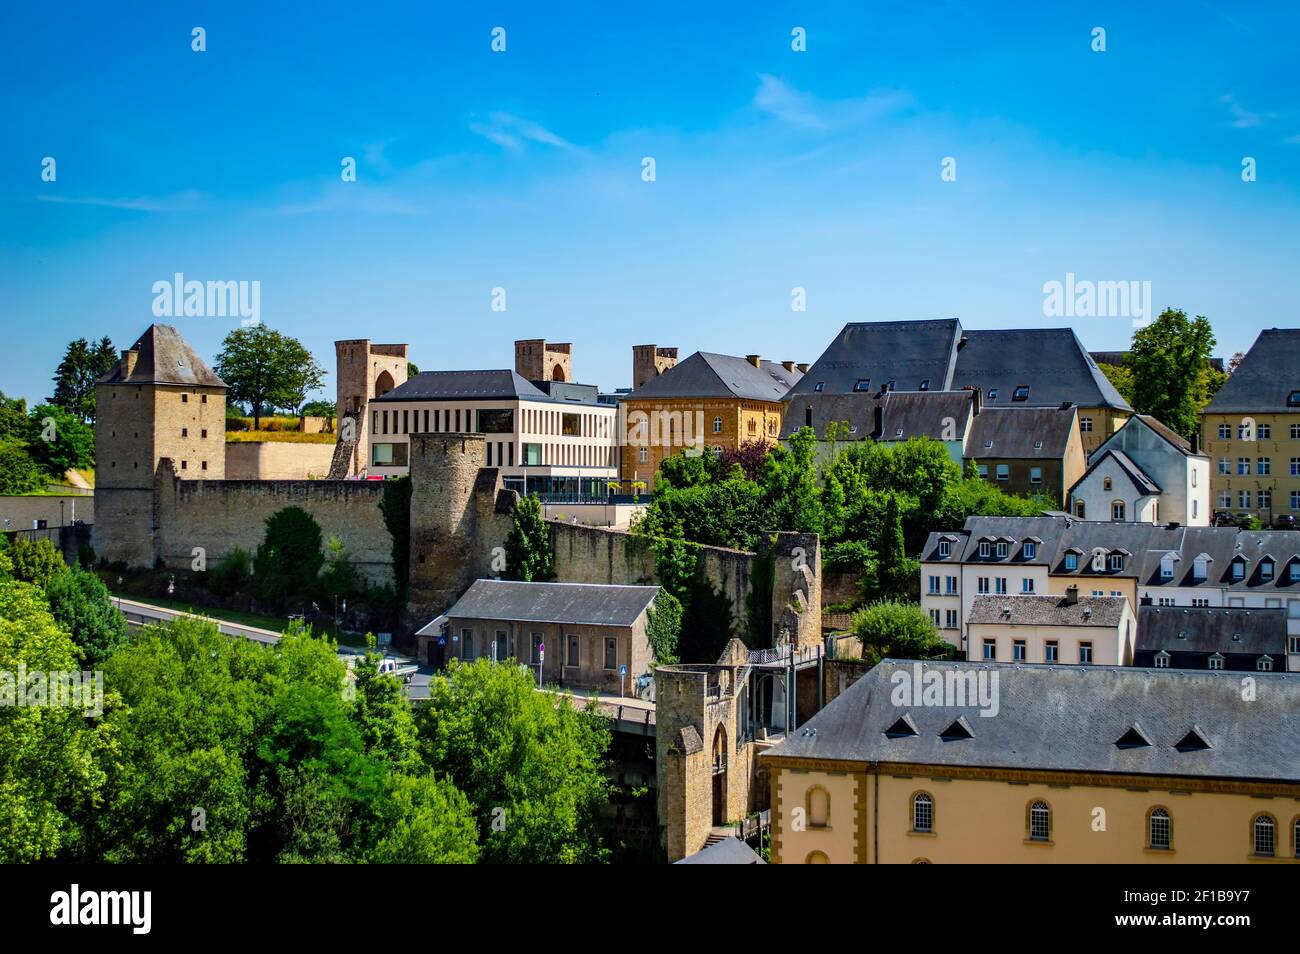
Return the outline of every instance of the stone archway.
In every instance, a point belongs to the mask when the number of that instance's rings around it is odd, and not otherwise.
[[[388,371],[384,369],[375,380],[374,397],[380,397],[388,393],[394,389],[395,385],[394,379]]]
[[[566,380],[564,369],[560,363],[556,363],[553,368],[552,373],[551,380],[559,382],[565,382]]]
[[[724,726],[720,724],[715,731],[712,747],[712,819],[715,826],[725,825],[727,821],[727,734]]]

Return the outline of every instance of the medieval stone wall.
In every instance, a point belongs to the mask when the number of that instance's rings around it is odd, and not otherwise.
[[[179,480],[172,462],[166,458],[160,463],[156,486],[155,555],[167,565],[189,569],[192,564],[195,546],[202,548],[209,567],[238,546],[252,553],[265,539],[265,521],[276,512],[291,506],[301,507],[321,526],[323,542],[334,535],[343,542],[345,556],[369,582],[393,586],[392,541],[379,507],[384,487],[383,482],[304,480],[297,481]]]

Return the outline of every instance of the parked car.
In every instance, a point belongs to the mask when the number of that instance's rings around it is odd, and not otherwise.
[[[1288,514],[1280,514],[1275,517],[1273,524],[1273,529],[1282,530],[1295,530],[1300,528],[1294,515]]]

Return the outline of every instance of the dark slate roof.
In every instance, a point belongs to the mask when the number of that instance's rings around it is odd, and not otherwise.
[[[1136,579],[1141,585],[1154,588],[1202,586],[1288,597],[1300,595],[1300,582],[1289,581],[1288,565],[1300,559],[1300,532],[1281,530],[1248,531],[1232,527],[1190,527],[1128,522],[1087,521],[1064,515],[1027,518],[970,516],[961,531],[929,534],[920,559],[927,562],[1048,565],[1053,576],[1101,579],[1110,576]],[[1106,554],[1127,550],[1122,571],[1092,572],[1091,557],[1096,550]],[[978,542],[1002,538],[1012,543],[1006,560],[978,558]],[[1161,558],[1170,551],[1178,555],[1172,580],[1160,576]],[[1207,578],[1198,582],[1193,578],[1195,558],[1202,553],[1209,557]],[[1033,561],[1023,560],[1023,541],[1033,536],[1042,540]],[[938,540],[945,535],[957,538],[947,559],[937,557]],[[1230,577],[1231,563],[1238,557],[1245,563],[1244,579],[1235,583]],[[1078,569],[1070,572],[1064,569],[1065,552],[1072,549],[1080,553]],[[1273,558],[1273,580],[1264,580],[1259,567],[1265,557]]]
[[[848,323],[790,394],[791,399],[813,393],[820,383],[825,393],[851,393],[858,381],[866,379],[873,391],[893,379],[901,390],[920,390],[922,380],[929,380],[929,390],[958,390],[966,386],[981,386],[989,403],[1012,407],[1015,387],[1029,386],[1028,406],[1055,407],[1067,401],[1086,407],[1110,406],[1121,410],[1131,410],[1069,328],[1050,329],[964,330],[957,319]]]
[[[98,379],[101,384],[127,384],[146,383],[223,388],[228,386],[196,355],[174,326],[155,324],[150,326],[128,350],[138,352],[135,367],[129,378],[122,377],[123,367],[120,361],[107,373]]]
[[[817,385],[822,383],[825,393],[851,393],[859,380],[869,379],[871,389],[878,390],[890,380],[895,380],[897,388],[910,391],[920,389],[922,381],[929,380],[929,390],[950,390],[955,351],[962,332],[960,324],[956,319],[847,323],[800,382],[791,391],[791,398],[814,393]]]
[[[1274,329],[1263,330],[1240,364],[1205,408],[1205,413],[1298,412],[1300,408],[1287,405],[1288,393],[1300,390],[1300,329]]]
[[[1122,621],[1127,600],[1122,597],[1080,597],[1071,605],[1065,597],[1052,595],[1018,596],[976,596],[967,619],[969,623],[1020,625],[1085,626],[1115,628]]]
[[[629,627],[633,625],[660,591],[658,586],[615,585],[508,581],[481,579],[474,582],[466,592],[445,614],[448,618],[503,620]]]
[[[781,401],[791,387],[804,376],[798,370],[790,371],[778,362],[760,360],[760,366],[756,368],[744,357],[704,352],[696,352],[686,359],[632,391],[627,399],[656,399],[729,397],[772,402]]]
[[[1300,674],[1251,673],[1261,684],[1250,702],[1242,698],[1239,673],[1113,667],[904,661],[884,660],[788,738],[758,758],[786,757],[855,762],[873,761],[933,766],[957,766],[1300,782]],[[960,675],[980,671],[997,678],[997,716],[981,718],[979,704],[962,706],[895,705],[891,697],[904,681],[910,685],[915,672]],[[1121,749],[1115,743],[1138,722],[1153,745]],[[965,715],[973,737],[945,742],[939,736],[957,717]],[[1210,748],[1181,752],[1175,747],[1195,725]],[[918,734],[889,738],[886,731],[905,714],[915,726]]]
[[[373,399],[377,402],[395,402],[441,400],[508,399],[552,400],[547,394],[512,370],[498,370],[422,371],[383,396]]]
[[[988,458],[1021,459],[1060,459],[1064,457],[1071,437],[1076,431],[1077,408],[1013,406],[1009,407],[986,407],[974,418],[966,448],[967,457],[978,460]]]
[[[1132,409],[1101,371],[1070,328],[1034,329],[972,330],[965,333],[967,343],[957,354],[952,387],[977,386],[982,388],[988,406],[1011,406],[1015,387],[1028,386],[1030,390],[1025,404],[1036,406],[1057,406],[1068,401],[1084,407],[1109,407],[1128,411]],[[995,387],[997,398],[990,396]]]
[[[951,440],[963,441],[971,414],[972,391],[891,391],[883,394],[876,392],[823,393],[811,392],[790,399],[782,423],[781,439],[786,439],[807,424],[807,408],[813,408],[812,425],[819,436],[825,437],[827,425],[833,421],[849,423],[850,434],[840,439],[858,440],[874,437],[885,442],[923,437],[943,440],[946,430],[944,420],[951,418],[955,425]],[[881,429],[877,436],[875,414],[877,407],[881,413]]]
[[[1236,653],[1255,655],[1267,654],[1285,660],[1287,649],[1287,632],[1286,611],[1281,609],[1140,606],[1135,652],[1147,652]]]
[[[728,837],[674,863],[676,864],[721,864],[744,865],[761,865],[767,863],[740,838]]]

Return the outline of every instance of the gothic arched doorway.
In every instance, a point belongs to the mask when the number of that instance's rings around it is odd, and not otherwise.
[[[391,374],[386,370],[380,373],[376,379],[375,386],[375,397],[380,397],[388,393],[394,389],[395,383]]]
[[[726,801],[727,787],[727,736],[724,726],[719,725],[715,732],[712,748],[712,812],[714,825],[724,825],[728,822]]]

